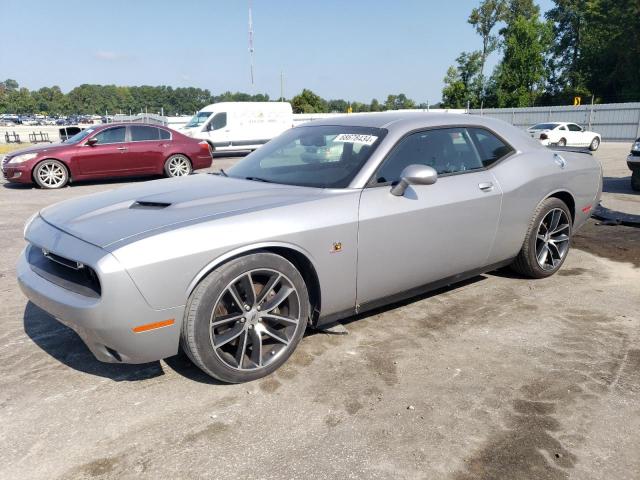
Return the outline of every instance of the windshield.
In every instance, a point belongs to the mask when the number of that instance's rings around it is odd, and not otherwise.
[[[200,111],[190,119],[190,121],[184,126],[187,128],[191,128],[196,127],[201,125],[211,116],[212,112],[206,112]]]
[[[69,138],[63,142],[61,143],[70,144],[80,142],[96,130],[96,128],[88,128],[84,130],[83,130]]]
[[[552,123],[540,123],[542,124],[537,124],[530,128],[533,130],[552,130],[558,126],[558,124]]]
[[[228,171],[228,176],[291,185],[325,188],[346,188],[367,160],[383,138],[387,130],[376,128],[345,126],[303,126],[290,129],[243,159]]]

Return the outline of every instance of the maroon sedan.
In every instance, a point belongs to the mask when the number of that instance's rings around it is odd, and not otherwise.
[[[109,124],[89,127],[60,144],[33,147],[13,152],[7,155],[2,162],[2,170],[5,178],[10,182],[23,183],[35,183],[41,187],[49,189],[59,188],[71,181],[90,179],[163,174],[169,177],[188,175],[194,170],[211,166],[212,156],[208,143],[190,138],[170,129],[153,125],[137,124]]]

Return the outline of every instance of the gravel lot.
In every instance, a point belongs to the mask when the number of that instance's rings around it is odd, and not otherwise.
[[[23,244],[22,225],[35,210],[57,201],[117,187],[121,182],[80,184],[57,191],[0,185],[0,249],[0,426],[0,479],[58,478],[289,478],[544,479],[640,479],[640,229],[619,226],[602,226],[591,220],[574,238],[574,247],[560,273],[547,280],[530,281],[502,270],[349,320],[347,336],[309,332],[290,361],[273,376],[245,385],[221,385],[209,379],[182,356],[140,366],[99,364],[76,335],[26,300],[16,286],[14,264]],[[605,166],[605,202],[620,209],[638,207],[640,196],[630,192],[625,162],[628,144],[604,144],[597,154]],[[216,159],[214,170],[237,159]]]

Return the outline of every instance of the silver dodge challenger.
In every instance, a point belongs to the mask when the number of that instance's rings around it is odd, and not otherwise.
[[[601,164],[589,153],[547,149],[521,131],[505,123],[477,116],[410,112],[351,115],[312,122],[286,131],[224,172],[149,182],[67,201],[43,209],[25,225],[26,246],[16,268],[21,289],[31,301],[76,331],[97,358],[104,362],[144,363],[176,355],[181,347],[205,373],[225,382],[245,382],[271,374],[292,354],[308,326],[321,329],[349,316],[508,265],[526,277],[541,278],[556,273],[567,257],[573,232],[583,225],[598,202],[602,186]]]

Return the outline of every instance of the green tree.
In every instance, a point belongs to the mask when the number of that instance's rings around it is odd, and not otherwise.
[[[504,42],[504,55],[497,80],[497,95],[499,107],[512,107],[533,106],[537,98],[542,94],[548,74],[546,59],[546,54],[550,47],[552,32],[550,25],[542,22],[537,18],[527,18],[521,15],[507,27]]]
[[[375,98],[371,100],[370,106],[370,110],[371,112],[375,112],[382,111],[382,107],[379,102],[376,98]]]
[[[480,52],[480,66],[479,70],[480,98],[483,99],[484,95],[484,86],[485,82],[484,71],[488,56],[495,51],[498,46],[498,37],[492,34],[497,23],[504,17],[506,8],[506,0],[482,0],[479,7],[473,9],[469,17],[468,21],[475,29],[482,39],[482,48]]]
[[[342,99],[338,99],[334,100],[329,100],[328,103],[328,107],[327,107],[329,112],[339,112],[343,113],[347,111],[348,105],[349,107],[348,102]]]
[[[415,102],[407,97],[404,93],[396,94],[392,94],[388,95],[386,102],[385,100],[384,109],[387,110],[395,110],[410,109],[415,108]]]
[[[302,92],[294,97],[291,102],[294,113],[324,113],[328,111],[328,106],[326,101],[308,89],[303,89]]]
[[[464,52],[456,59],[457,65],[449,67],[446,77],[444,79],[443,98],[442,103],[448,108],[466,108],[468,103],[471,107],[480,106],[483,81],[481,77],[482,54],[479,50],[472,52]]]

